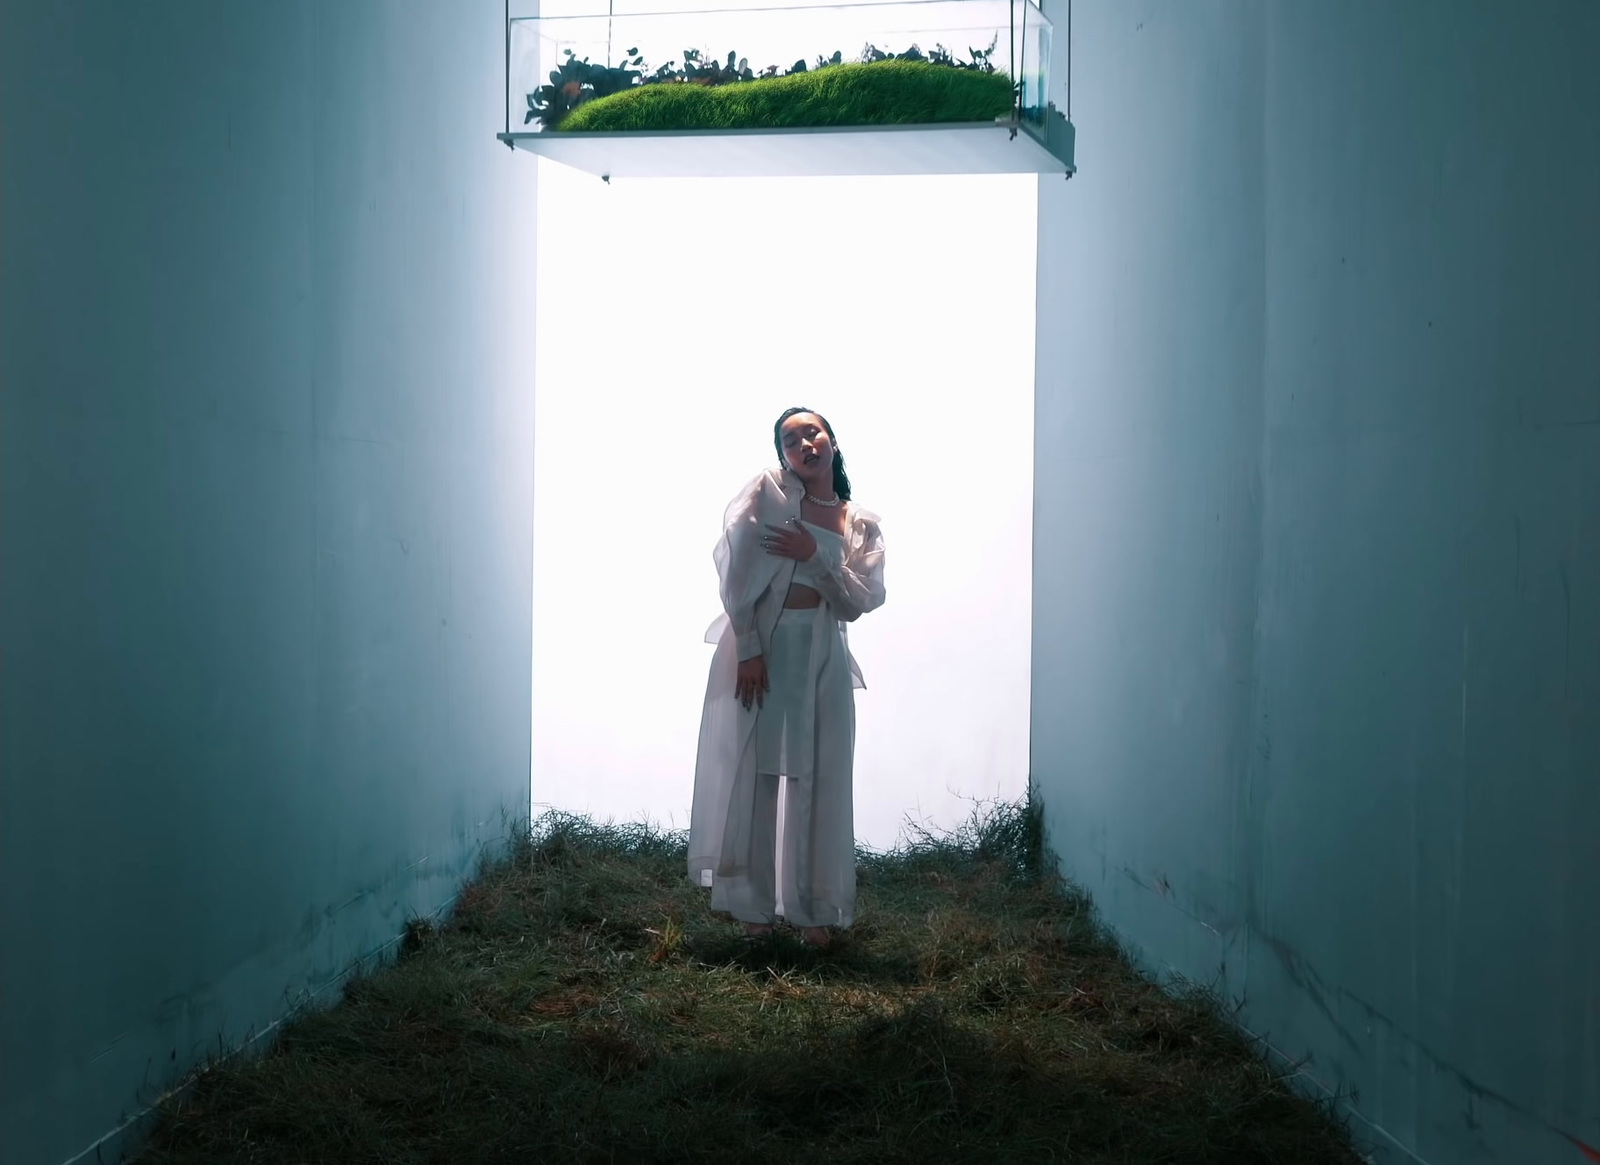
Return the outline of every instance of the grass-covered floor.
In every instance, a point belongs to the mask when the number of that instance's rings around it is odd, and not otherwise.
[[[716,86],[689,84],[648,84],[585,102],[558,123],[554,132],[651,131],[698,129],[767,128],[992,121],[1012,110],[1012,82],[1005,72],[987,73],[917,61],[889,60],[870,63],[839,64],[811,71]]]
[[[1037,817],[1018,804],[983,808],[953,837],[926,836],[890,856],[860,855],[858,924],[818,952],[782,928],[758,941],[708,910],[706,894],[686,883],[682,837],[551,814],[465,893],[452,924],[441,930],[414,929],[400,963],[352,983],[342,1005],[294,1020],[265,1057],[223,1063],[203,1075],[190,1099],[165,1112],[144,1163],[435,1163],[542,1162],[1082,1162],[1109,1165],[1354,1165],[1344,1130],[1323,1107],[1295,1097],[1200,992],[1172,997],[1140,978],[1100,930],[1083,895],[1044,876]]]

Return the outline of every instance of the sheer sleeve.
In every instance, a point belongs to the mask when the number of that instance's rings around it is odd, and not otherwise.
[[[851,622],[884,604],[885,598],[884,571],[885,546],[880,525],[875,517],[865,517],[863,525],[863,535],[859,546],[854,545],[854,539],[819,542],[817,553],[825,572],[817,577],[815,586],[841,620]]]
[[[771,582],[779,561],[764,552],[760,544],[761,516],[768,507],[763,505],[763,495],[778,489],[767,474],[763,472],[745,486],[726,509],[724,531],[713,554],[718,573],[722,603],[736,637],[737,658],[742,661],[761,654],[762,649],[755,623],[756,602]]]

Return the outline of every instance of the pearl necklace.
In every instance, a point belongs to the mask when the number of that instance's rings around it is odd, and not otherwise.
[[[830,501],[827,501],[817,498],[806,492],[804,496],[808,500],[818,505],[826,507],[835,507],[839,505],[842,499],[836,498]]]

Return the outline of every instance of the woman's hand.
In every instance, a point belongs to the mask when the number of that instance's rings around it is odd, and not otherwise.
[[[768,523],[767,528],[774,533],[761,536],[768,553],[795,559],[800,562],[808,561],[817,550],[818,545],[814,536],[796,519],[790,519],[793,527],[781,527]]]
[[[771,688],[764,656],[759,655],[739,662],[737,672],[736,695],[748,711],[753,697],[758,706],[763,705],[764,693]]]

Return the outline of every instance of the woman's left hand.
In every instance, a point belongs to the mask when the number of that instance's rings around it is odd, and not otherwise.
[[[762,540],[768,553],[790,558],[800,562],[808,561],[816,551],[818,545],[814,536],[796,519],[791,519],[792,527],[781,527],[768,523],[767,528],[774,533],[763,535]]]

